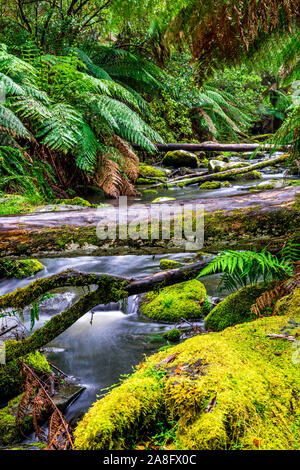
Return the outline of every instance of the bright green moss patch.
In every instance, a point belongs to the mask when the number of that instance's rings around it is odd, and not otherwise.
[[[181,267],[182,265],[183,264],[177,261],[166,259],[162,259],[160,262],[160,268],[164,270],[167,270]]]
[[[255,187],[250,189],[250,192],[266,190],[270,190],[275,188],[275,185],[270,183],[271,184],[261,184]]]
[[[221,302],[209,313],[205,319],[205,328],[208,330],[217,331],[221,331],[226,328],[233,325],[249,321],[253,319],[253,315],[250,314],[251,305],[255,303],[256,299],[264,292],[268,289],[269,285],[254,285],[245,287],[230,295],[226,299]]]
[[[102,449],[123,449],[127,447],[127,443],[139,440],[139,433],[145,432],[154,425],[157,418],[162,414],[163,406],[163,381],[162,374],[152,366],[141,372],[137,371],[129,380],[125,381],[123,385],[113,390],[104,398],[98,401],[93,405],[75,430],[76,448],[81,449],[95,450]]]
[[[229,450],[233,449],[256,450],[280,450],[299,449],[300,429],[300,382],[299,365],[292,360],[295,349],[292,342],[268,337],[269,333],[279,333],[292,319],[297,326],[300,322],[300,312],[294,315],[289,307],[284,316],[267,317],[232,327],[221,332],[199,335],[148,358],[123,384],[95,403],[75,430],[75,445],[77,449],[132,449],[136,443],[148,442],[155,433],[154,421],[163,420],[172,423],[175,431],[173,441],[169,441],[167,449],[198,450]],[[173,361],[157,366],[160,362],[174,354]],[[299,335],[300,327],[293,327],[292,335]]]
[[[212,181],[203,183],[200,185],[200,189],[207,189],[205,190],[212,189],[219,189],[221,186],[221,182],[217,181]]]
[[[21,381],[20,370],[21,366],[20,361],[16,360],[12,361],[5,365],[0,365],[0,402],[5,402],[9,399],[21,393]],[[42,372],[50,372],[50,367],[44,355],[37,351],[29,354],[23,359],[27,364]]]
[[[182,333],[180,329],[175,328],[173,329],[172,329],[166,333],[165,332],[164,336],[168,341],[175,342],[179,341],[180,337],[181,337]]]
[[[166,175],[166,171],[161,169],[156,168],[149,165],[140,164],[139,167],[139,176],[143,178],[152,177],[158,177],[158,178],[167,176]]]
[[[177,321],[183,317],[187,319],[203,317],[207,312],[207,308],[205,303],[206,295],[206,290],[203,284],[196,280],[189,281],[163,288],[158,292],[153,291],[148,293],[143,296],[140,307],[140,310],[142,314],[154,320],[172,321]]]
[[[148,190],[144,190],[143,189],[142,194],[156,194],[159,192],[156,190],[149,189]]]
[[[72,199],[55,199],[54,202],[56,204],[71,205],[75,205],[82,206],[91,207],[91,203],[90,203],[86,200],[80,197],[76,197]]]
[[[44,267],[38,260],[34,259],[30,259],[26,260],[12,260],[0,261],[0,278],[25,278],[31,276],[44,269]]]

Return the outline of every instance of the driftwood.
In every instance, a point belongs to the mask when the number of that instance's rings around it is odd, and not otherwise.
[[[289,146],[276,146],[268,144],[257,144],[253,143],[247,144],[248,143],[234,144],[223,144],[212,142],[206,142],[198,144],[172,143],[164,144],[155,144],[158,151],[164,151],[185,150],[193,152],[198,151],[216,151],[239,152],[254,151],[259,148],[263,150],[267,150],[274,149],[278,150],[284,148],[286,149]],[[131,147],[138,150],[142,148],[137,144],[131,143]]]
[[[86,286],[97,285],[96,289],[87,293],[65,311],[53,317],[42,327],[34,331],[25,341],[6,341],[6,359],[7,363],[46,345],[64,331],[95,306],[112,302],[116,302],[131,295],[145,292],[195,278],[202,268],[206,266],[207,262],[201,261],[184,267],[158,273],[137,279],[129,279],[122,277],[103,274],[89,274],[74,270],[67,270],[47,278],[37,279],[27,286],[0,297],[0,310],[10,308],[21,309],[40,298],[43,294],[58,287],[75,286]]]

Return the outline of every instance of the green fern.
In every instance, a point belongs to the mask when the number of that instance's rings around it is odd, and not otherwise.
[[[254,251],[245,251],[241,252],[230,250],[219,252],[219,254],[198,274],[197,278],[211,274],[220,273],[224,273],[220,282],[220,286],[223,285],[222,289],[233,291],[250,284],[254,284],[261,280],[268,281],[275,279],[282,279],[287,278],[293,275],[293,267],[288,263],[284,259],[280,260],[269,252],[263,250],[259,253]]]

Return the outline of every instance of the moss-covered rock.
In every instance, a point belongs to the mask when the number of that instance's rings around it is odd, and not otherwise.
[[[21,423],[21,427],[19,427],[16,417],[21,396],[21,395],[9,401],[8,405],[0,410],[0,446],[6,446],[20,440],[23,435],[28,435],[32,431],[33,425],[33,421],[32,416],[28,416],[24,417]]]
[[[299,364],[292,360],[294,352],[293,343],[282,339],[272,339],[266,335],[273,333],[280,333],[291,317],[296,325],[300,324],[300,314],[288,309],[286,315],[267,317],[232,327],[218,333],[198,335],[175,346],[150,357],[138,367],[137,371],[111,392],[93,405],[75,430],[75,445],[78,450],[100,449],[133,449],[136,443],[149,442],[156,432],[155,424],[158,420],[167,424],[169,438],[164,448],[168,450],[280,450],[299,449],[300,389]],[[300,327],[294,326],[293,336],[299,335]]]
[[[162,161],[162,165],[165,167],[171,167],[178,168],[182,167],[197,168],[199,165],[199,161],[196,155],[193,153],[187,151],[181,150],[178,150],[174,151],[169,151],[164,157]]]
[[[246,181],[251,180],[262,179],[262,176],[260,172],[256,170],[253,170],[253,171],[245,173],[238,174],[238,175],[229,176],[226,178],[232,180],[237,181]]]
[[[182,333],[180,329],[175,328],[168,331],[168,332],[164,334],[164,336],[168,341],[175,342],[179,341],[180,337],[181,337]]]
[[[205,319],[205,326],[207,330],[217,331],[221,331],[226,328],[233,325],[249,321],[253,319],[253,316],[250,312],[251,307],[258,297],[271,286],[262,284],[260,285],[247,286],[230,295],[216,306],[207,316]]]
[[[147,189],[149,190],[144,190],[143,189],[142,194],[146,195],[148,194],[153,195],[158,193],[158,191],[153,189]]]
[[[176,200],[176,198],[166,197],[159,197],[155,199],[150,203],[162,203],[170,201]]]
[[[284,297],[277,301],[276,305],[276,309],[275,309],[278,315],[296,315],[300,313],[300,288],[296,289],[290,294]]]
[[[160,268],[164,270],[166,270],[178,268],[182,266],[182,263],[181,263],[177,261],[166,259],[162,259],[160,262]]]
[[[34,259],[29,259],[25,260],[8,260],[0,261],[0,278],[25,278],[31,276],[44,269],[44,267],[38,260]]]
[[[5,365],[0,365],[0,402],[4,403],[11,398],[16,396],[21,393],[21,381],[20,370],[21,366],[20,361],[16,360],[9,363]],[[33,353],[29,353],[24,359],[23,357],[24,362],[38,370],[42,372],[50,372],[50,367],[44,355],[43,355],[37,351]]]
[[[144,295],[141,301],[140,308],[141,313],[151,319],[174,322],[182,318],[190,319],[201,318],[207,313],[207,309],[205,301],[206,297],[206,290],[203,284],[196,280],[189,281],[163,288],[158,292],[152,291]]]
[[[166,170],[159,169],[149,165],[141,164],[139,166],[139,176],[143,178],[152,177],[158,177],[156,178],[165,177],[166,175]]]
[[[255,187],[250,189],[250,192],[260,191],[267,190],[271,190],[275,188],[275,184],[270,183],[268,184],[260,184]]]
[[[76,198],[68,199],[55,199],[54,202],[55,204],[72,205],[83,206],[90,207],[92,206],[90,202],[80,197],[74,197]]]
[[[206,182],[205,182],[200,185],[200,189],[207,190],[219,189],[222,185],[221,182],[217,181],[208,181]]]

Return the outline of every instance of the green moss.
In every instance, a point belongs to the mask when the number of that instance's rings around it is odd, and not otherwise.
[[[182,333],[180,329],[173,328],[175,329],[172,329],[166,333],[165,332],[164,336],[168,341],[175,342],[179,341],[180,338],[182,334]]]
[[[299,314],[300,310],[300,289],[295,289],[292,293],[288,295],[277,301],[276,306],[276,310],[278,315],[283,315],[287,314],[292,316],[295,315]]]
[[[21,366],[20,361],[16,360],[12,361],[5,365],[0,365],[0,402],[5,402],[12,397],[20,394],[22,389],[20,371]],[[24,360],[28,365],[33,367],[38,370],[44,372],[50,372],[50,367],[44,355],[36,351],[25,356]]]
[[[143,190],[142,193],[145,194],[156,194],[159,192],[156,190],[149,189],[147,190]]]
[[[267,317],[232,327],[221,332],[196,336],[149,358],[122,384],[93,405],[75,430],[75,445],[78,450],[99,449],[131,449],[137,442],[150,441],[155,432],[154,422],[170,421],[176,431],[173,441],[168,442],[166,450],[229,450],[233,449],[254,450],[280,450],[299,449],[300,429],[300,409],[299,405],[300,383],[299,365],[292,361],[294,349],[292,343],[283,339],[274,340],[266,335],[270,333],[279,333],[286,325],[291,315],[296,324],[300,322],[300,315],[288,310],[284,316]],[[164,364],[160,363],[174,354],[173,361]],[[299,327],[294,329],[294,335],[299,334]]]
[[[138,178],[136,182],[136,184],[140,185],[155,184],[159,182],[163,182],[167,180],[167,178],[166,177],[162,177],[158,178],[150,177],[152,178]]]
[[[140,164],[139,167],[139,173],[140,177],[144,178],[149,177],[158,177],[158,178],[167,176],[166,175],[166,171],[161,169],[156,168],[149,165]]]
[[[44,269],[44,267],[38,260],[34,259],[30,259],[26,260],[8,260],[0,261],[0,278],[25,278],[31,276]]]
[[[160,268],[164,270],[167,270],[181,267],[182,265],[183,264],[177,261],[166,259],[162,259],[160,262]]]
[[[91,207],[91,204],[86,200],[80,197],[74,197],[76,198],[68,199],[56,199],[54,200],[54,204],[72,205],[76,205],[81,206]]]
[[[228,179],[236,181],[243,180],[247,181],[250,180],[262,179],[262,176],[260,172],[256,170],[253,170],[253,171],[241,174],[229,176],[227,176],[227,180]]]
[[[199,166],[199,161],[196,155],[192,153],[182,150],[177,150],[175,151],[171,151],[167,152],[162,161],[162,165],[166,167],[172,167],[176,168],[185,167],[195,168]]]
[[[261,294],[268,289],[269,285],[254,285],[245,287],[230,295],[226,299],[221,302],[209,313],[205,319],[205,326],[207,330],[217,331],[221,331],[226,328],[233,325],[249,321],[253,319],[253,317],[250,312],[251,306]]]
[[[142,314],[154,320],[173,321],[179,320],[183,317],[187,319],[194,318],[200,318],[207,313],[206,307],[202,305],[206,297],[206,291],[204,285],[200,282],[196,280],[189,281],[163,288],[158,292],[153,291],[148,293],[143,296],[140,307],[140,310]]]
[[[275,188],[275,185],[270,183],[271,184],[261,184],[255,187],[250,189],[250,193],[251,192],[266,190],[270,190]]]
[[[205,182],[200,185],[200,189],[204,189],[208,190],[219,189],[221,186],[221,182],[217,181],[209,181]]]

